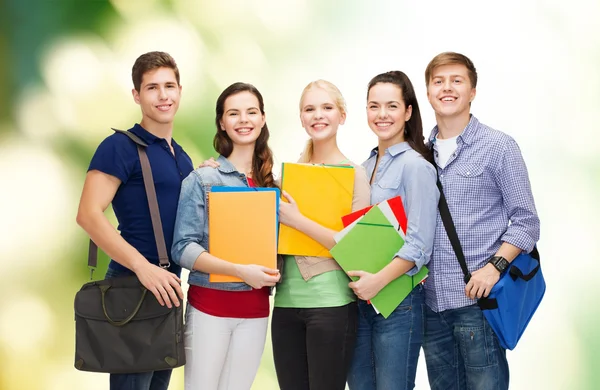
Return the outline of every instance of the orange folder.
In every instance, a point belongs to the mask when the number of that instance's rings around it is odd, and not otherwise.
[[[224,260],[239,264],[253,264],[262,265],[273,269],[277,268],[277,203],[278,191],[251,191],[249,192],[212,192],[208,193],[209,205],[208,229],[209,233],[209,253]],[[229,275],[210,274],[209,278],[210,282],[241,282],[241,279]]]
[[[282,190],[286,191],[296,202],[301,213],[310,219],[328,228],[338,231],[343,229],[341,217],[348,214],[352,211],[352,202],[354,187],[355,172],[353,167],[348,165],[343,166],[290,163],[284,163],[282,169]],[[316,241],[304,234],[294,229],[281,224],[278,243],[278,254],[332,257],[328,250]]]

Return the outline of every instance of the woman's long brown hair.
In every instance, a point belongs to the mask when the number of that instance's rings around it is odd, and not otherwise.
[[[233,150],[233,142],[226,132],[221,130],[220,122],[224,114],[224,105],[227,98],[241,92],[250,92],[257,98],[262,115],[265,115],[263,98],[259,91],[252,84],[238,82],[231,85],[224,90],[218,98],[216,104],[216,117],[215,122],[217,130],[213,142],[214,149],[220,154],[225,157],[229,157]],[[252,161],[252,178],[257,187],[277,187],[272,173],[273,163],[273,154],[268,145],[268,140],[270,136],[266,121],[256,141]]]
[[[422,121],[419,106],[413,86],[410,80],[406,74],[400,71],[392,71],[380,74],[374,77],[368,84],[367,99],[368,101],[368,94],[371,88],[377,84],[382,83],[388,83],[396,85],[401,91],[402,97],[405,107],[412,106],[412,114],[409,120],[405,124],[405,130],[404,138],[411,148],[423,156],[428,162],[433,163],[433,157],[431,152],[425,144],[424,139]]]

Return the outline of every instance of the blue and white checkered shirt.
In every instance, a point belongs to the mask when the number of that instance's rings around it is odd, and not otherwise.
[[[518,145],[510,136],[480,123],[475,117],[471,116],[469,123],[457,140],[457,148],[443,170],[438,167],[439,176],[466,260],[470,273],[485,266],[488,259],[495,254],[504,241],[530,253],[539,238],[540,224],[535,207],[527,170]],[[426,294],[426,304],[435,312],[464,307],[477,302],[466,297],[462,271],[438,212],[432,257],[429,264],[430,274],[425,284]],[[438,155],[434,141],[439,129],[435,126],[428,141],[433,145],[436,163]]]

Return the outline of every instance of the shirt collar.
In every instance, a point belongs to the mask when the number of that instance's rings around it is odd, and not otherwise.
[[[149,132],[140,125],[136,123],[129,131],[130,131],[142,139],[145,143],[149,145],[159,141],[163,139],[156,136]],[[180,151],[182,148],[172,137],[171,142],[173,149]]]
[[[219,164],[218,170],[224,173],[228,173],[237,172],[237,170],[229,160],[220,154],[217,159],[217,161]]]
[[[407,143],[409,142],[403,142],[393,145],[386,149],[386,152],[390,154],[393,157],[411,149],[411,146]],[[370,158],[378,154],[378,147],[374,147],[376,148],[373,148],[370,154]]]
[[[139,124],[136,123],[129,131],[130,131],[137,136],[142,139],[145,143],[149,145],[154,143],[158,141],[160,139],[159,138],[149,132],[145,129]]]
[[[462,139],[463,142],[470,145],[473,141],[476,134],[476,131],[480,124],[477,118],[470,113],[470,118],[469,122],[463,131],[458,137],[458,139]],[[433,129],[429,137],[429,143],[433,145],[436,141],[436,136],[440,133],[437,124]]]

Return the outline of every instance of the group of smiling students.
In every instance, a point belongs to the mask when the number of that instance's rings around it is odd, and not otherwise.
[[[398,195],[403,199],[409,225],[405,244],[390,264],[376,276],[358,270],[347,273],[361,278],[353,283],[332,257],[285,256],[281,270],[252,266],[239,266],[209,254],[206,195],[214,185],[275,187],[272,171],[273,161],[267,142],[269,135],[265,117],[263,98],[256,88],[248,84],[236,83],[227,88],[217,100],[217,133],[214,147],[220,155],[213,166],[197,168],[183,181],[175,228],[172,256],[175,262],[190,270],[185,340],[187,362],[185,371],[186,389],[249,389],[259,367],[268,325],[270,288],[275,286],[274,306],[271,327],[274,361],[280,389],[345,389],[347,380],[351,389],[386,389],[414,387],[416,368],[423,335],[423,286],[418,286],[386,320],[366,302],[390,281],[408,272],[415,272],[428,261],[432,248],[438,198],[435,170],[429,161],[430,154],[424,143],[420,112],[412,84],[403,72],[393,71],[375,76],[369,84],[367,92],[368,125],[378,137],[378,144],[362,167],[350,161],[339,149],[336,138],[339,126],[344,124],[347,115],[344,98],[336,86],[325,80],[312,81],[301,94],[299,109],[301,123],[310,139],[298,162],[313,164],[348,164],[355,167],[355,181],[352,205],[353,212]],[[280,202],[279,215],[281,223],[303,232],[330,250],[335,244],[335,232],[301,215],[292,194],[283,193],[288,202]],[[209,283],[210,272],[242,277],[244,283]]]
[[[362,166],[350,161],[338,147],[337,134],[347,115],[345,100],[336,86],[322,79],[309,83],[299,96],[299,119],[310,139],[298,162],[312,164],[353,165],[355,172],[352,211],[398,196],[402,198],[408,221],[405,243],[386,268],[374,275],[358,269],[346,274],[333,258],[286,256],[279,269],[235,264],[212,255],[208,246],[208,194],[213,186],[275,187],[279,185],[273,174],[273,156],[268,144],[269,136],[262,95],[252,84],[234,83],[221,92],[216,104],[214,147],[220,157],[193,171],[188,155],[171,138],[173,117],[178,106],[181,89],[176,63],[164,52],[145,53],[146,68],[138,69],[140,81],[132,93],[142,108],[143,122],[130,130],[165,141],[181,176],[177,207],[172,216],[163,216],[167,245],[171,245],[173,266],[168,271],[145,266],[140,259],[153,263],[153,254],[138,256],[114,246],[92,223],[86,224],[84,200],[95,184],[86,180],[78,221],[90,235],[113,258],[107,278],[133,271],[162,304],[178,306],[183,298],[177,266],[190,270],[184,341],[186,353],[185,389],[250,390],[263,354],[270,311],[269,296],[274,292],[271,328],[274,362],[280,388],[284,390],[343,390],[347,384],[351,390],[414,389],[418,358],[426,332],[425,298],[428,280],[416,287],[386,320],[367,302],[387,284],[405,274],[412,275],[429,262],[434,247],[439,196],[433,151],[425,144],[420,110],[412,83],[402,71],[392,71],[373,76],[366,90],[367,124],[379,141]],[[462,121],[464,126],[473,122],[469,106],[475,95],[476,71],[471,61],[462,54],[447,52],[434,57],[426,71],[427,94],[439,124]],[[279,222],[304,233],[331,250],[336,232],[302,215],[291,194],[282,193],[288,202],[279,202]],[[170,372],[145,374],[145,387],[136,387],[128,375],[111,375],[111,389],[167,389]],[[101,204],[104,210],[127,181],[127,173],[112,173],[102,159],[115,158],[115,152],[102,158],[102,144],[93,159],[88,175],[99,171],[115,177],[114,190]],[[467,382],[441,382],[434,362],[442,357],[433,342],[431,351],[424,347],[432,389],[461,388]],[[469,387],[490,389],[508,387],[508,364],[496,341],[499,375],[506,375],[506,386],[496,375],[492,387]],[[244,282],[211,283],[208,276],[212,273],[236,276]],[[479,292],[476,287],[468,298],[473,299],[489,292],[483,284]],[[126,141],[118,133],[108,138]],[[435,156],[446,164],[450,156]],[[447,370],[456,372],[460,367],[447,366]],[[442,353],[460,353],[453,349]],[[447,141],[438,136],[440,144]]]

